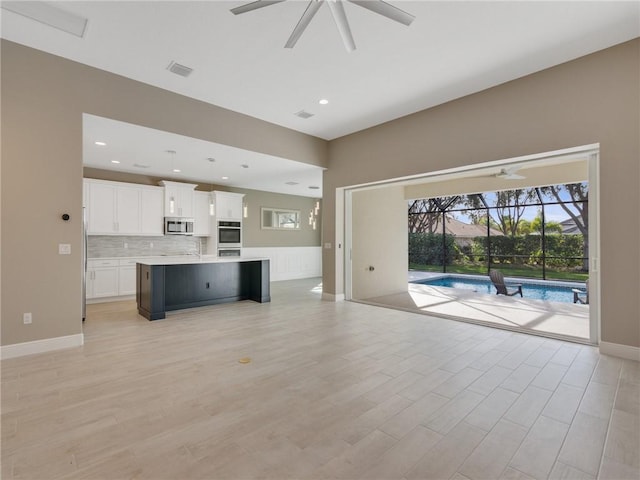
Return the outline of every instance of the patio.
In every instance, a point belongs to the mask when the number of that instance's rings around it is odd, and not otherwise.
[[[482,294],[467,290],[456,289],[409,283],[407,292],[369,298],[363,302],[377,305],[426,314],[521,331],[547,336],[558,337],[583,343],[589,343],[589,306],[512,297]],[[430,277],[435,274],[424,272],[410,271],[408,276],[409,282]]]

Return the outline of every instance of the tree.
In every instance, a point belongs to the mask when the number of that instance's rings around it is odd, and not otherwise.
[[[536,230],[533,230],[533,224],[534,223],[524,219],[519,222],[517,231],[518,235],[527,235],[531,234],[531,233]]]
[[[461,197],[456,196],[451,197],[436,197],[429,199],[421,199],[413,201],[409,206],[408,213],[409,233],[443,233],[442,229],[443,213],[455,202]],[[453,218],[451,214],[443,214],[449,219]]]
[[[419,199],[410,203],[408,211],[408,224],[410,233],[425,233],[423,232],[436,233],[434,231],[437,227],[439,215],[441,215],[438,205],[433,201],[429,199]]]
[[[490,217],[490,224],[499,230],[506,236],[516,236],[518,232],[518,227],[526,210],[526,205],[537,196],[534,188],[527,189],[518,189],[501,191],[495,193],[495,205],[488,209],[488,214]],[[480,195],[468,195],[465,202],[470,208],[483,209],[487,207]]]
[[[549,195],[557,201],[561,207],[569,216],[573,221],[583,237],[583,271],[589,271],[589,248],[588,225],[588,182],[549,186],[540,188],[541,192]],[[561,198],[564,191],[569,195],[570,202],[567,202]]]
[[[530,225],[531,229],[531,232],[542,234],[542,213],[540,209],[537,215],[532,221]],[[553,221],[545,221],[545,233],[562,233],[562,227],[560,223]]]

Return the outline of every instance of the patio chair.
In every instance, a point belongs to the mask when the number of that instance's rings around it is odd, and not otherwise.
[[[585,289],[572,289],[573,295],[573,303],[589,304],[589,290],[588,279],[585,282]]]
[[[522,297],[522,284],[511,284],[507,286],[505,283],[503,274],[498,270],[491,270],[489,273],[490,278],[495,287],[497,291],[496,294],[498,295],[503,294],[501,295],[513,296],[518,294]]]

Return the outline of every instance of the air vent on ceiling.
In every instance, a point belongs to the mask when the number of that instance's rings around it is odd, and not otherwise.
[[[315,115],[311,113],[304,110],[301,110],[293,114],[303,119],[307,119]]]
[[[173,61],[168,65],[167,69],[173,73],[184,77],[188,77],[193,71],[193,69],[183,65],[179,64],[174,61]]]
[[[145,169],[150,167],[150,165],[145,165],[137,163],[134,163],[133,166],[137,168]]]
[[[294,186],[294,185],[298,185],[300,183],[298,182],[293,181],[289,181],[284,183],[287,185]]]

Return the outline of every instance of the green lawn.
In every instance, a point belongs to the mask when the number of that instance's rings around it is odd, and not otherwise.
[[[494,268],[503,272],[504,276],[542,279],[542,268],[536,267],[521,265],[514,265],[502,264]],[[547,280],[561,280],[583,282],[588,279],[588,273],[584,272],[566,271],[553,270],[547,267],[546,274]],[[486,265],[447,265],[447,273],[453,273],[483,275],[487,275]],[[442,272],[442,265],[429,265],[409,264],[409,269],[413,270],[433,272]]]

